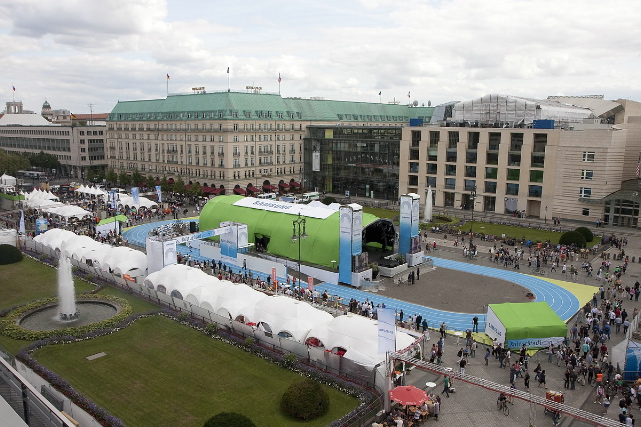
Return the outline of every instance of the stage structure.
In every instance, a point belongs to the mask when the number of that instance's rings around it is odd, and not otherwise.
[[[423,251],[421,247],[421,241],[419,233],[420,211],[420,195],[413,193],[401,195],[400,200],[399,248],[398,252],[404,256],[409,267],[422,263],[423,259]]]
[[[249,246],[247,228],[247,224],[228,221],[220,224],[219,228],[204,231],[177,237],[165,235],[162,232],[156,235],[147,237],[146,244],[148,267],[148,274],[161,270],[163,267],[177,263],[177,245],[196,240],[200,240],[216,236],[220,236],[221,257],[223,261],[234,263],[239,253],[245,253]]]
[[[362,206],[356,204],[340,205],[339,212],[340,221],[339,230],[339,281],[360,288],[362,280],[372,280],[372,272],[369,266],[367,252],[362,252],[363,240],[363,213]]]

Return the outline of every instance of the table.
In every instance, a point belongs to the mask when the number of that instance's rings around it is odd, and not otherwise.
[[[463,332],[461,331],[457,331],[453,333],[457,338],[456,344],[457,348],[460,344],[460,338],[463,334]]]

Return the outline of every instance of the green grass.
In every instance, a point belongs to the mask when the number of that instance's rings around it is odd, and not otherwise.
[[[279,410],[280,398],[290,384],[300,380],[300,376],[257,357],[160,316],[139,320],[128,328],[104,337],[62,346],[49,346],[35,352],[34,356],[41,363],[65,378],[79,391],[131,426],[200,426],[210,417],[222,411],[233,411],[247,415],[257,426],[294,426],[303,424],[287,418]],[[325,387],[330,397],[330,411],[326,416],[304,424],[307,426],[324,426],[352,410],[359,404],[358,399],[345,395],[334,389]],[[88,362],[85,357],[104,351],[106,356]]]
[[[21,262],[13,264],[0,266],[0,309],[26,303],[32,300],[43,298],[52,297],[57,295],[57,270],[25,256]],[[77,294],[78,293],[92,290],[96,287],[77,279],[74,281]]]
[[[499,238],[504,234],[508,237],[530,240],[534,242],[550,240],[551,244],[557,244],[562,233],[553,231],[528,228],[524,227],[505,225],[476,221],[467,221],[465,225],[452,227],[455,229],[459,229],[465,232],[470,232],[470,225],[475,233],[484,233],[488,235],[493,235]],[[590,247],[600,243],[600,237],[595,237],[594,241],[586,245]]]
[[[147,313],[154,310],[160,310],[160,307],[134,295],[125,292],[120,290],[120,289],[109,286],[100,290],[99,295],[109,295],[117,297],[122,298],[128,301],[132,309],[132,313]]]

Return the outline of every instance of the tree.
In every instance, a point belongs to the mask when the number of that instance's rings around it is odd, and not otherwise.
[[[199,182],[193,183],[189,190],[189,194],[193,195],[194,196],[202,196],[203,192],[202,187]]]
[[[559,244],[563,245],[567,245],[569,246],[573,244],[580,248],[584,248],[586,244],[585,237],[580,232],[574,231],[570,231],[562,234],[559,240]]]
[[[161,190],[164,192],[169,192],[171,189],[171,185],[170,185],[166,176],[163,176],[160,183],[161,187]]]
[[[156,184],[156,182],[153,176],[152,175],[148,175],[145,182],[145,186],[149,188],[155,188]]]
[[[95,183],[97,179],[97,177],[95,172],[93,169],[89,168],[87,171],[86,178],[89,182]]]
[[[15,176],[18,170],[27,170],[31,169],[31,164],[27,158],[16,154],[10,154],[3,150],[0,150],[0,173],[4,172],[9,175]]]
[[[20,262],[23,258],[22,252],[13,245],[5,244],[0,244],[0,265],[5,265]]]
[[[330,403],[329,398],[326,392],[319,383],[309,379],[305,379],[290,385],[283,395],[281,402],[281,409],[284,413],[297,420],[306,421],[317,418],[328,412]]]
[[[123,170],[118,176],[118,178],[119,184],[125,187],[130,185],[131,183],[131,176],[125,172]]]
[[[24,153],[33,167],[34,166],[43,170],[52,171],[50,170],[55,169],[60,170],[61,164],[57,157],[51,154],[44,153],[44,151],[40,151],[40,152],[36,154],[30,153]]]
[[[135,186],[139,186],[141,182],[145,181],[144,180],[144,176],[137,170],[135,170],[132,175],[132,185]]]
[[[113,168],[110,168],[107,173],[106,176],[106,180],[112,185],[116,184],[117,180],[118,180],[118,176]]]
[[[594,236],[592,232],[589,228],[585,227],[578,227],[575,231],[580,233],[584,236],[586,243],[592,242],[594,240]]]
[[[186,194],[186,187],[184,181],[180,177],[174,182],[172,191],[181,194]]]
[[[222,412],[208,419],[202,427],[255,427],[255,424],[248,418],[244,415],[232,412]]]

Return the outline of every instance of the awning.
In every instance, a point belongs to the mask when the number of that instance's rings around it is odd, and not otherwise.
[[[244,189],[240,188],[234,188],[233,191],[235,194],[240,195],[245,195],[246,193],[246,191]]]
[[[217,188],[212,191],[213,194],[219,194],[225,191],[225,189],[223,188]]]
[[[279,186],[283,188],[289,188],[289,184],[285,183],[279,183]]]
[[[247,191],[254,193],[259,193],[261,190],[255,187],[251,186],[249,186],[248,188],[247,186]]]
[[[263,190],[278,190],[278,187],[277,187],[273,185],[264,185],[262,186]]]
[[[293,181],[289,183],[289,186],[296,188],[300,188],[301,186],[301,184],[294,181]]]
[[[124,215],[116,215],[118,216],[106,218],[102,220],[98,223],[98,225],[102,225],[112,223],[117,220],[117,221],[122,222],[127,222],[127,217]]]
[[[216,187],[212,187],[208,186],[206,187],[202,187],[202,189],[203,193],[210,194],[214,194],[217,189]]]

